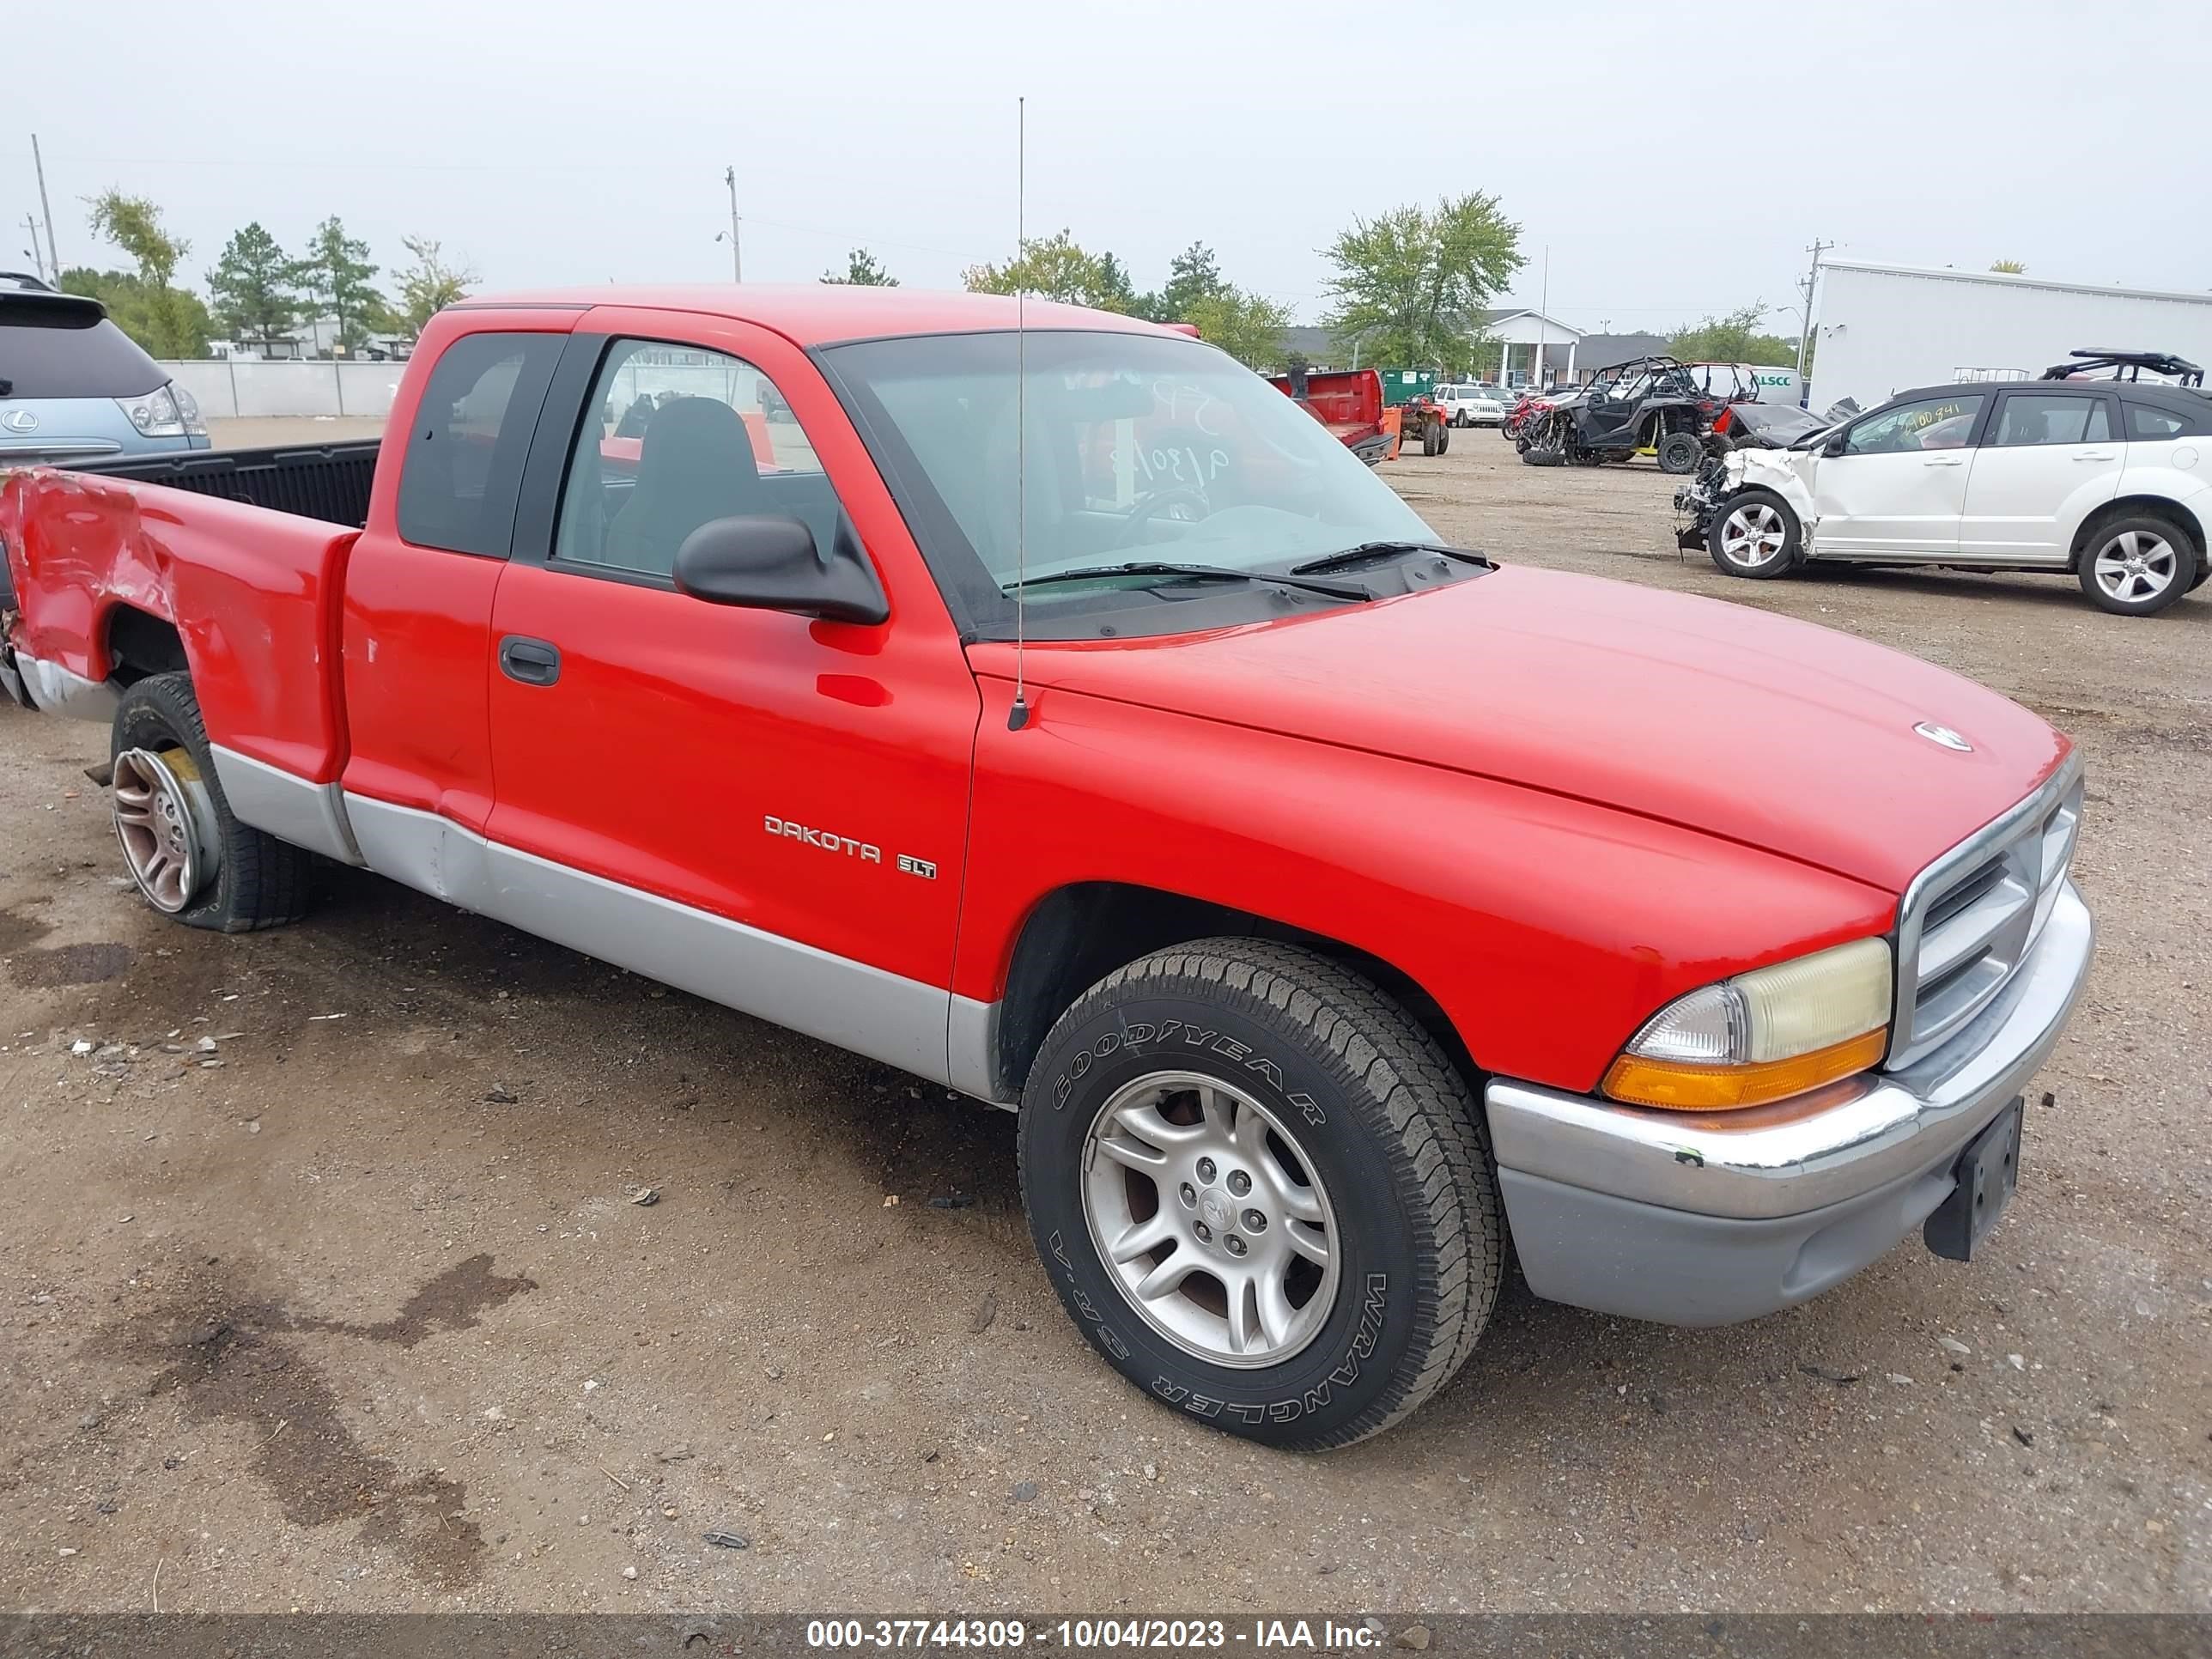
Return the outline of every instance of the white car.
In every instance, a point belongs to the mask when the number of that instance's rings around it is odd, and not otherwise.
[[[2075,574],[2093,601],[2118,614],[2149,615],[2173,603],[2207,578],[2207,527],[2212,527],[2212,397],[2191,386],[2071,380],[1919,388],[1784,449],[1737,449],[1711,463],[1675,497],[1687,519],[1682,544],[1705,546],[1723,572],[1754,580],[1782,576],[1812,561]]]
[[[1451,425],[1464,427],[1501,424],[1511,408],[1510,398],[1495,388],[1471,384],[1455,384],[1435,386],[1432,394],[1438,405],[1445,410]]]

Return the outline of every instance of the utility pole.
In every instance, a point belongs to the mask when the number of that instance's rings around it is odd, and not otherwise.
[[[42,281],[48,280],[44,258],[40,251],[37,219],[34,216],[27,214],[24,224],[29,234],[31,245],[29,250],[33,264],[35,275]]]
[[[730,235],[732,256],[733,282],[742,283],[741,231],[733,166],[726,167],[725,180],[729,193],[731,220]]]
[[[35,171],[46,231],[46,258],[52,270],[57,286],[62,268],[60,263],[38,137],[34,132],[32,137]]]
[[[1807,276],[1800,285],[1804,296],[1804,308],[1796,367],[1801,383],[1805,380],[1813,324],[1813,301],[1819,275],[1821,255],[1837,244],[1817,240],[1807,249],[1811,256],[1811,264]]]
[[[1546,329],[1546,308],[1548,303],[1548,264],[1549,252],[1547,244],[1543,250],[1542,275],[1540,295],[1538,335],[1532,363],[1531,384],[1540,390],[1543,385]]]

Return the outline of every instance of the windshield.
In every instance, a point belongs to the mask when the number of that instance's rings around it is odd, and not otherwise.
[[[848,396],[941,586],[969,625],[994,633],[1013,618],[1012,590],[1025,574],[1030,627],[1105,609],[1144,611],[1121,631],[1176,630],[1201,625],[1183,592],[1162,592],[1158,577],[1034,586],[1040,575],[1134,561],[1235,571],[1276,571],[1368,541],[1437,542],[1437,536],[1307,410],[1218,349],[1191,340],[1118,332],[1038,331],[1020,337],[1025,389],[1017,416],[1017,336],[1002,332],[900,337],[831,348],[822,354]],[[1206,583],[1207,597],[1222,605],[1233,584]]]

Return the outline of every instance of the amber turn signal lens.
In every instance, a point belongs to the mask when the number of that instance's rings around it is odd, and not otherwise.
[[[1784,1060],[1728,1066],[1698,1065],[1624,1054],[1609,1070],[1603,1085],[1604,1094],[1619,1103],[1676,1110],[1712,1111],[1759,1105],[1792,1097],[1877,1065],[1886,1050],[1889,1035],[1885,1026],[1825,1048]]]

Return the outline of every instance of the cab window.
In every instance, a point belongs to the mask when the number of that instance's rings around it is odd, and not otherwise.
[[[397,506],[398,532],[410,544],[504,559],[509,551],[524,463],[563,337],[558,334],[488,331],[461,337],[447,348],[434,368],[408,436]]]
[[[1848,429],[1841,453],[1849,456],[1886,454],[1962,447],[1966,442],[1984,400],[1980,394],[1963,394],[1911,401],[1872,415]]]
[[[819,546],[828,547],[836,532],[838,503],[811,443],[781,392],[757,366],[720,351],[645,340],[621,339],[609,344],[572,444],[551,560],[553,567],[668,580],[683,541],[703,525],[725,517],[787,514],[808,523]]]

